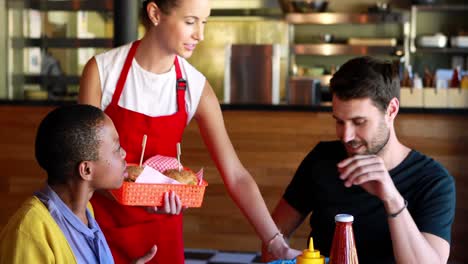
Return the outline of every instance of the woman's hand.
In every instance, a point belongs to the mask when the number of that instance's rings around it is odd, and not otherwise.
[[[143,264],[148,262],[153,259],[153,258],[156,254],[157,250],[157,246],[155,244],[145,255],[137,259],[132,262],[134,264]]]
[[[166,214],[177,215],[184,211],[187,207],[182,206],[182,204],[179,197],[175,192],[171,191],[170,192],[166,192],[164,195],[164,202],[163,206],[157,207],[146,207],[146,209],[149,213]]]
[[[281,236],[276,239],[269,245],[268,252],[270,254],[266,254],[266,257],[272,259],[282,259],[284,260],[289,259],[293,259],[295,258],[302,253],[301,251],[294,249],[290,248],[283,237]]]

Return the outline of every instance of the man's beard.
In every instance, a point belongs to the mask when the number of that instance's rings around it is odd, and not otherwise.
[[[358,155],[377,155],[384,149],[388,142],[390,137],[390,129],[386,126],[384,122],[382,121],[379,126],[378,129],[376,136],[370,141],[370,145],[367,141],[361,141],[353,140],[345,143],[343,143],[352,147],[361,145],[365,146],[365,150],[361,153],[349,153],[347,154],[351,156]]]

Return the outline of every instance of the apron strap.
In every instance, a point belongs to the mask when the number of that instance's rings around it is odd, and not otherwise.
[[[112,98],[111,104],[117,105],[124,87],[128,74],[130,68],[137,49],[140,43],[140,40],[136,40],[138,41],[133,42],[131,47],[126,58],[124,65],[117,83],[115,91]],[[176,73],[176,87],[177,95],[178,111],[185,110],[185,92],[187,87],[187,83],[185,79],[184,80],[182,74],[180,66],[177,55],[176,55],[174,60],[174,64]]]
[[[115,91],[112,98],[111,104],[113,103],[117,104],[127,78],[128,74],[130,68],[137,49],[140,43],[140,40],[136,40],[138,41],[133,42],[125,61],[124,65],[119,78],[118,82],[117,82]]]
[[[174,66],[175,64],[176,78],[177,83],[176,88],[178,90],[184,90],[185,92],[186,88],[187,84],[186,85],[186,80],[184,79],[183,78],[179,64],[177,55],[176,57],[175,55]]]

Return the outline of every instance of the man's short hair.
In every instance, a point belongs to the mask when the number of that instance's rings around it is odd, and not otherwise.
[[[51,185],[65,183],[74,175],[80,162],[88,160],[98,160],[99,156],[100,137],[99,132],[105,118],[105,114],[99,108],[89,105],[71,105],[57,108],[50,112],[41,122],[38,129],[35,144],[35,153],[36,159],[40,166],[47,172],[48,176],[47,182]]]
[[[330,82],[330,90],[332,94],[343,100],[370,98],[376,107],[385,112],[390,101],[394,98],[399,98],[400,90],[400,83],[396,67],[391,62],[383,61],[370,57],[357,57],[346,62],[333,76]]]

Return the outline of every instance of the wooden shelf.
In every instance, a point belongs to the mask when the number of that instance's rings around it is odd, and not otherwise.
[[[323,56],[344,55],[365,55],[380,54],[399,55],[399,56],[403,55],[403,46],[394,46],[390,47],[384,46],[368,46],[358,45],[336,44],[297,44],[292,47],[294,54],[299,55],[319,55]]]
[[[288,13],[285,17],[286,21],[292,24],[320,24],[324,25],[341,24],[365,24],[388,23],[401,23],[409,21],[409,17],[407,14],[399,13],[339,13],[326,12],[322,13]]]
[[[89,47],[106,48],[113,48],[113,40],[110,38],[91,38],[87,39],[81,38],[13,38],[12,43],[14,48],[35,47],[60,48],[85,48]]]

